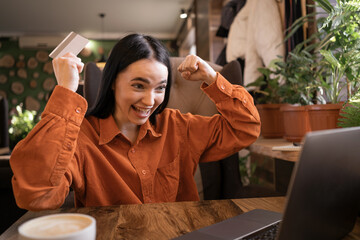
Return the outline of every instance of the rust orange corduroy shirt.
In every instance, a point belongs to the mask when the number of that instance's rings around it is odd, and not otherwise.
[[[40,121],[24,140],[17,144],[11,155],[10,163],[14,174],[12,182],[15,197],[18,205],[22,208],[33,210],[52,209],[60,207],[63,203],[71,186],[75,190],[76,206],[99,206],[123,204],[193,200],[199,199],[193,175],[199,162],[215,161],[234,153],[254,142],[260,133],[260,120],[252,98],[243,87],[232,85],[219,74],[216,82],[208,86],[204,83],[201,88],[215,103],[220,113],[212,117],[206,117],[188,114],[181,114],[178,110],[166,109],[158,115],[156,126],[152,126],[148,121],[141,126],[137,140],[134,144],[121,134],[112,116],[105,119],[91,117],[83,118],[87,108],[86,100],[79,95],[59,86],[55,88],[47,104]]]

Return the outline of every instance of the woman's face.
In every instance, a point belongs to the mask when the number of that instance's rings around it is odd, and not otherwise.
[[[130,124],[140,125],[144,124],[157,107],[163,102],[167,83],[168,71],[166,65],[153,59],[141,59],[129,65],[128,67],[118,74],[114,82],[113,87],[115,98],[115,108],[114,117],[118,126],[124,126]]]

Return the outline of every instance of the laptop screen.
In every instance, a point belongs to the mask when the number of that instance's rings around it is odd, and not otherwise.
[[[289,187],[287,202],[282,222],[278,239],[280,240],[291,239],[315,239],[319,240],[324,239],[339,239],[351,231],[354,225],[358,212],[360,200],[360,127],[348,128],[320,131],[308,133],[301,153],[300,158],[295,167]]]

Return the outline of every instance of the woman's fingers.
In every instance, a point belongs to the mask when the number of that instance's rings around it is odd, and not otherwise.
[[[194,55],[188,55],[184,60],[179,66],[178,69],[180,72],[189,71],[191,73],[196,72],[198,70],[198,66],[199,60],[200,58]]]
[[[53,66],[56,78],[59,85],[67,88],[73,91],[76,91],[78,87],[79,79],[79,74],[83,70],[84,64],[82,63],[80,58],[79,58],[75,55],[71,53],[68,53],[63,56],[58,58],[53,59]]]
[[[78,73],[81,73],[82,72],[84,67],[84,62],[83,64],[80,59],[80,62],[81,63],[77,63]]]
[[[190,55],[185,58],[183,62],[179,65],[178,70],[181,74],[182,77],[187,80],[194,81],[203,81],[209,84],[213,83],[216,79],[217,75],[216,73],[210,65],[199,57],[194,55]]]

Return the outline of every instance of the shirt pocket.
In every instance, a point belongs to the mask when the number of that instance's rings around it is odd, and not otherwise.
[[[157,196],[157,200],[160,202],[165,201],[170,202],[174,202],[176,199],[177,194],[179,185],[179,170],[180,172],[179,163],[179,155],[177,155],[174,160],[170,163],[157,169],[155,177],[155,191]]]

